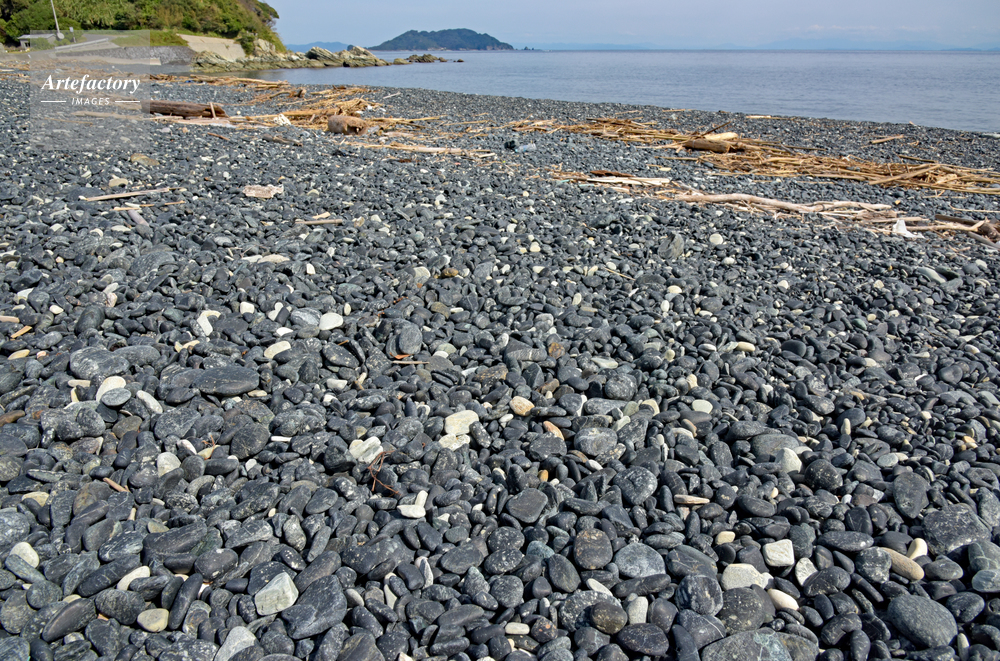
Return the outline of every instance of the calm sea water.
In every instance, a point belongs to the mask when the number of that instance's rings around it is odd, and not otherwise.
[[[903,123],[975,131],[1000,132],[1000,53],[936,52],[740,51],[518,51],[437,53],[449,60],[463,58],[464,63],[455,62],[357,69],[332,68],[256,72],[256,77],[306,84],[343,84],[420,88],[467,93],[592,102],[615,102],[676,108]],[[411,54],[379,52],[379,56],[389,60]]]

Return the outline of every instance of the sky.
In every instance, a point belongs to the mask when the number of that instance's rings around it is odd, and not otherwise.
[[[381,0],[318,3],[313,0],[267,0],[281,15],[275,26],[283,41],[291,45],[330,40],[371,47],[409,30],[436,30],[462,27],[489,34],[518,48],[560,43],[641,45],[669,48],[756,47],[780,41],[800,39],[817,40],[837,39],[868,42],[930,42],[952,47],[1000,46],[1000,0],[708,0],[679,2],[659,0],[511,0],[484,2],[472,0]]]

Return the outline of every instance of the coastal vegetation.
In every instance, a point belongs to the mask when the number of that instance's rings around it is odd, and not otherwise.
[[[250,45],[256,37],[274,44],[280,52],[285,49],[272,25],[279,15],[275,9],[262,0],[56,0],[55,7],[61,29],[72,28],[90,30],[151,30],[151,45],[185,45],[177,33],[227,37]],[[49,0],[0,0],[0,39],[6,45],[17,45],[19,36],[32,32],[55,29],[55,24]]]

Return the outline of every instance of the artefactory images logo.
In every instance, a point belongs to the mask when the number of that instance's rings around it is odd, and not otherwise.
[[[67,99],[60,99],[42,100],[43,103],[68,103],[72,105],[83,106],[89,105],[100,106],[115,104],[141,104],[139,99],[122,99],[109,96],[98,96],[103,93],[118,93],[136,96],[143,82],[139,79],[110,77],[104,78],[91,78],[89,74],[85,74],[77,78],[69,77],[54,80],[51,73],[42,85],[40,89],[55,92],[63,91],[75,93],[77,98]]]
[[[156,63],[149,48],[149,31],[111,32],[76,31],[72,34],[32,34],[29,45],[31,92],[29,126],[30,145],[35,149],[66,151],[98,151],[109,150],[139,152],[148,143],[150,126],[148,111],[150,95],[149,70]]]

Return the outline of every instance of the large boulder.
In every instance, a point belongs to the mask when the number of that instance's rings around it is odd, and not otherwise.
[[[385,66],[389,63],[377,57],[366,49],[355,46],[349,49],[335,52],[319,47],[313,47],[305,54],[308,59],[320,61],[327,66],[357,67],[378,66]]]

